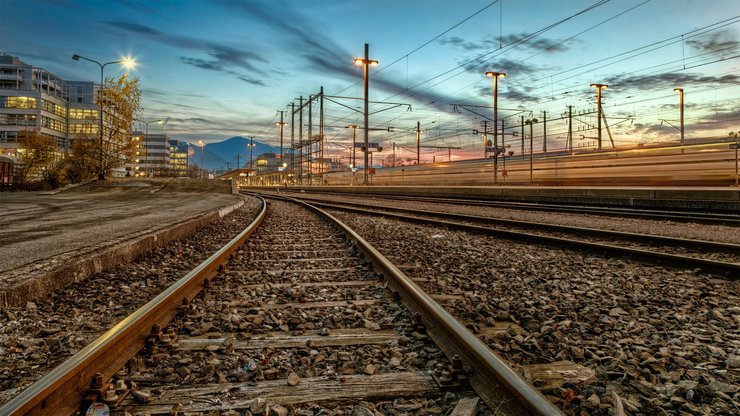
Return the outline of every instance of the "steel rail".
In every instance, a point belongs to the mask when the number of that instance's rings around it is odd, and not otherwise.
[[[109,330],[69,359],[61,364],[0,408],[0,415],[71,415],[76,413],[86,394],[91,379],[96,372],[102,374],[103,380],[107,380],[144,346],[153,325],[158,324],[162,327],[174,317],[178,307],[185,299],[190,300],[200,292],[205,281],[215,276],[220,265],[228,260],[230,255],[250,236],[265,217],[267,206],[266,201],[262,198],[262,208],[256,219],[228,243],[160,294]]]
[[[389,217],[424,224],[432,223],[438,225],[495,236],[496,237],[519,241],[531,242],[559,247],[566,246],[575,246],[582,249],[607,252],[634,259],[652,263],[658,262],[668,264],[673,264],[680,267],[700,268],[711,273],[715,273],[733,280],[740,280],[740,263],[730,263],[699,258],[680,256],[671,254],[633,248],[616,246],[600,243],[520,232],[490,228],[450,221],[429,219],[410,215],[396,214],[331,204],[316,203],[316,205],[348,211]]]
[[[630,208],[612,207],[584,206],[564,205],[547,203],[505,201],[496,201],[476,199],[412,196],[406,195],[330,192],[318,191],[314,192],[310,190],[306,193],[321,194],[321,193],[342,196],[378,197],[378,198],[464,205],[553,212],[577,213],[581,214],[614,216],[632,218],[638,218],[684,222],[692,222],[708,224],[735,226],[740,226],[740,216],[731,214],[711,213],[699,213],[675,211],[653,210],[638,210]]]
[[[369,209],[377,209],[387,211],[440,216],[461,220],[495,224],[521,228],[537,228],[545,230],[604,237],[651,243],[659,243],[669,246],[689,248],[698,250],[703,249],[713,250],[713,251],[740,255],[740,244],[735,244],[704,240],[697,240],[649,234],[643,234],[612,230],[543,223],[472,215],[447,212],[372,205],[341,201],[300,197],[300,199],[314,201],[325,204],[340,205]]]
[[[427,329],[432,338],[449,358],[458,353],[474,372],[470,377],[471,385],[491,409],[504,408],[509,409],[510,414],[555,415],[562,415],[559,409],[544,397],[537,389],[530,385],[476,336],[384,256],[352,229],[330,214],[312,204],[288,197],[269,195],[269,198],[289,200],[307,207],[325,217],[351,238],[368,259],[400,295],[406,305],[421,315]],[[516,403],[509,401],[510,397],[501,394],[501,386],[518,399]]]

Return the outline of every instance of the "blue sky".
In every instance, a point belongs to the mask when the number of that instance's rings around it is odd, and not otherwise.
[[[525,0],[481,1],[401,0],[147,1],[0,0],[0,50],[70,80],[96,80],[100,70],[93,64],[70,59],[74,53],[100,61],[111,61],[130,54],[139,62],[133,73],[141,79],[145,120],[170,117],[163,129],[178,139],[212,142],[242,134],[273,145],[278,143],[277,113],[298,97],[317,93],[322,85],[328,96],[348,97],[325,101],[327,154],[346,156],[351,133],[345,126],[363,121],[360,114],[339,104],[358,108],[362,94],[362,69],[352,65],[352,57],[362,55],[364,42],[370,44],[370,56],[381,64],[371,69],[370,100],[388,103],[371,105],[371,128],[371,139],[390,149],[393,142],[407,158],[415,144],[414,126],[421,122],[423,146],[456,147],[455,155],[482,155],[482,139],[473,133],[485,116],[492,119],[492,82],[483,75],[488,70],[508,72],[499,85],[499,118],[505,120],[507,138],[524,116],[541,120],[535,127],[535,149],[541,148],[543,110],[548,116],[548,149],[564,148],[566,126],[562,116],[569,104],[577,114],[595,109],[595,93],[589,83],[609,83],[602,104],[617,145],[678,140],[678,97],[673,87],[685,88],[686,137],[719,137],[740,128],[740,3],[736,0],[575,0],[561,1]],[[575,147],[593,145],[595,116],[586,114],[573,121]],[[427,148],[424,158],[446,157],[448,150]],[[105,75],[120,75],[122,68],[108,66]]]

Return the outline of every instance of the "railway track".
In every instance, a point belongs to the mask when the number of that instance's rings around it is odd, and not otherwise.
[[[372,194],[372,197],[392,200],[437,203],[480,207],[503,208],[520,210],[554,212],[596,215],[603,215],[611,217],[620,217],[695,223],[734,226],[740,226],[740,216],[731,214],[671,211],[661,210],[595,206],[577,206],[564,204],[494,201],[458,198],[426,197]],[[321,191],[316,193],[337,196],[348,196],[346,195],[369,197],[370,195],[364,194],[330,193]]]
[[[497,414],[559,414],[556,408],[488,349],[483,343],[390,262],[346,226],[325,221],[292,204],[276,200],[245,231],[178,282],[1,408],[0,414],[73,414],[78,409],[85,410],[92,402],[107,401],[117,414],[129,413],[172,414],[249,410],[253,414],[282,414],[313,414],[316,409],[333,409],[360,414],[407,412],[469,414],[476,406],[476,394]]]
[[[368,215],[376,215],[416,222],[440,225],[482,233],[506,239],[558,246],[571,246],[596,252],[616,254],[637,260],[690,269],[698,269],[733,279],[740,279],[740,245],[736,244],[662,236],[651,234],[643,234],[515,220],[503,219],[446,212],[385,206],[381,207],[312,197],[304,198],[319,206]]]

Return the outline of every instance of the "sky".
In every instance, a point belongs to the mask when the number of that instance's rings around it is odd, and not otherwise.
[[[144,121],[168,117],[162,129],[178,140],[215,142],[239,135],[275,145],[279,144],[279,111],[284,111],[286,148],[293,128],[298,136],[298,118],[291,119],[290,104],[324,90],[324,131],[326,155],[347,160],[352,131],[345,126],[362,123],[363,68],[353,65],[353,58],[364,55],[364,43],[369,44],[369,57],[380,62],[369,69],[370,140],[384,147],[387,158],[395,144],[398,159],[415,159],[417,121],[424,160],[483,157],[483,120],[493,120],[493,83],[485,71],[507,72],[498,83],[498,121],[505,124],[499,138],[516,153],[521,153],[522,118],[539,120],[533,127],[535,151],[542,150],[546,136],[548,152],[566,149],[568,105],[572,109],[573,148],[586,150],[596,145],[596,92],[591,83],[607,83],[601,102],[612,139],[602,130],[603,147],[627,147],[639,144],[679,141],[679,97],[673,88],[684,88],[685,136],[689,139],[722,137],[740,129],[740,5],[737,0],[312,0],[226,0],[148,1],[126,0],[0,0],[0,51],[69,80],[98,80],[100,68],[89,62],[71,60],[73,53],[105,63],[131,55],[138,65],[129,73],[140,78]],[[312,134],[318,134],[318,100],[312,103]],[[109,64],[105,76],[119,76],[125,69]],[[303,117],[305,138],[309,120],[306,108]],[[160,127],[153,123],[148,127],[153,133]]]

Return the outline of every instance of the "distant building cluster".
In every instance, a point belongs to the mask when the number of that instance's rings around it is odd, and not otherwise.
[[[61,153],[67,153],[73,140],[80,137],[92,139],[99,136],[99,109],[96,99],[101,85],[87,81],[66,81],[46,70],[23,62],[19,58],[8,55],[0,55],[0,154],[7,160],[13,160],[18,152],[17,139],[25,132],[34,132],[53,139]],[[186,144],[171,139],[165,134],[146,134],[134,131],[129,138],[138,142],[136,158],[123,168],[112,171],[112,176],[186,176],[188,168],[188,153]]]

